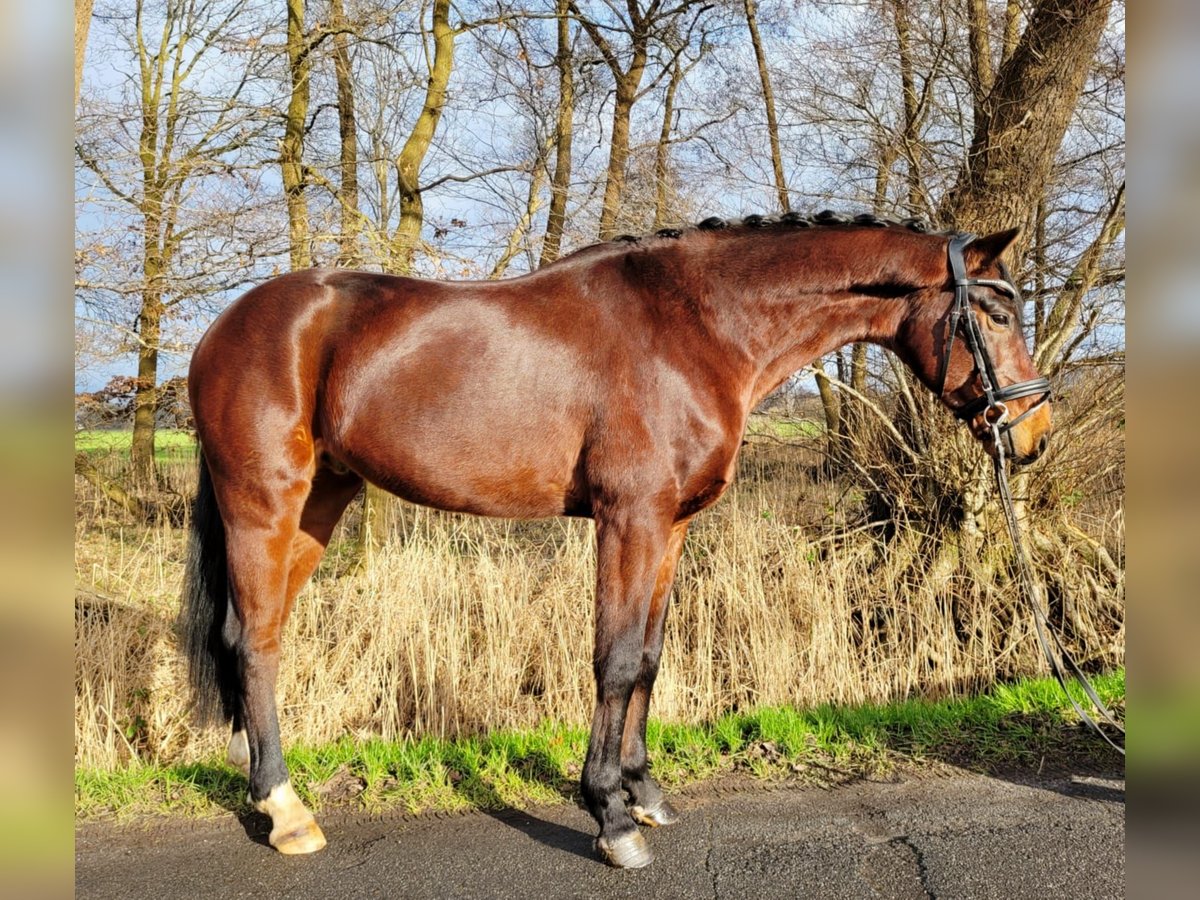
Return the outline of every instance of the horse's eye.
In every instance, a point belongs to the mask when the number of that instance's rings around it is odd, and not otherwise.
[[[1001,327],[1008,327],[1011,321],[1009,315],[1002,313],[992,313],[990,316],[992,322]]]

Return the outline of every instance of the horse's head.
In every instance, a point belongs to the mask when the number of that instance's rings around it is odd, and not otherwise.
[[[1016,463],[1030,463],[1044,452],[1052,426],[1049,383],[1035,370],[1022,328],[1022,300],[1000,258],[1018,234],[1017,228],[974,240],[964,234],[952,237],[943,257],[946,277],[939,286],[918,292],[899,334],[898,350],[925,384],[938,394],[944,405],[965,421],[993,458],[1002,449]]]

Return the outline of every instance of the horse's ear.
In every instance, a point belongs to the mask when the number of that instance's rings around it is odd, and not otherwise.
[[[1017,227],[985,236],[974,241],[965,248],[966,263],[969,270],[978,270],[989,266],[997,261],[1001,256],[1013,243],[1020,233],[1021,228]]]

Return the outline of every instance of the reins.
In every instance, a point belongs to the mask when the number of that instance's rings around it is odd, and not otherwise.
[[[982,331],[970,308],[969,288],[973,285],[989,286],[1006,292],[1020,303],[1019,291],[1007,281],[967,278],[962,250],[974,239],[973,235],[959,233],[950,240],[948,253],[955,284],[955,297],[950,317],[948,338],[942,362],[940,395],[944,390],[953,344],[960,322],[964,325],[966,340],[974,358],[983,394],[954,411],[958,418],[968,420],[984,412],[995,443],[994,473],[1013,549],[1018,579],[1033,614],[1038,641],[1056,679],[1077,714],[1112,747],[1124,757],[1126,749],[1110,737],[1072,695],[1068,687],[1068,676],[1078,683],[1103,721],[1117,731],[1123,745],[1125,730],[1101,699],[1088,679],[1063,645],[1056,631],[1051,627],[1041,601],[1039,587],[1026,553],[1008,478],[1008,456],[1012,450],[1010,430],[1050,399],[1050,382],[1045,377],[997,388],[997,377]],[[1017,418],[1009,421],[1006,401],[1039,394],[1043,395]]]

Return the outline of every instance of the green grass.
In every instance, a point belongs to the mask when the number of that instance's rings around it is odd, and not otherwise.
[[[75,433],[75,451],[98,455],[117,454],[128,457],[132,441],[132,431],[124,430],[84,430]],[[160,462],[194,458],[195,448],[195,439],[191,432],[181,430],[157,429],[155,435],[155,459]]]
[[[941,701],[909,700],[881,706],[824,706],[809,710],[770,708],[728,715],[705,725],[650,724],[647,738],[655,777],[671,789],[717,776],[740,775],[766,780],[797,779],[828,784],[905,769],[935,768],[948,764],[981,772],[1114,764],[1115,756],[1097,736],[1083,730],[1056,682],[1046,679],[1002,684],[979,696]],[[412,812],[428,810],[492,809],[561,802],[574,798],[588,740],[584,727],[547,722],[532,730],[450,740],[426,738],[395,742],[345,739],[323,747],[294,747],[286,755],[298,794],[316,809],[349,803],[371,811],[397,807]],[[80,817],[169,813],[247,812],[245,779],[218,758],[197,763],[131,766],[115,772],[75,771],[76,812]],[[1093,680],[1107,704],[1124,704],[1126,674],[1121,670]]]

